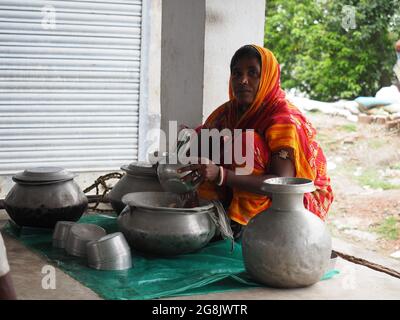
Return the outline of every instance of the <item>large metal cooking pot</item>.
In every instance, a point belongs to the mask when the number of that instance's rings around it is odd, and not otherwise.
[[[216,227],[209,215],[213,214],[215,209],[213,204],[205,201],[201,202],[199,207],[191,208],[181,208],[171,207],[172,204],[178,203],[178,195],[166,192],[138,192],[125,195],[121,200],[128,205],[123,211],[118,218],[118,225],[120,230],[125,236],[131,247],[139,251],[159,255],[174,255],[183,254],[195,251],[203,247],[211,240],[215,233]]]
[[[135,192],[146,191],[156,191],[154,192],[162,191],[162,189],[158,179],[155,166],[145,163],[140,162],[136,162],[129,165],[130,166],[125,165],[121,167],[122,170],[126,172],[126,173],[116,184],[108,194],[107,198],[110,202],[112,207],[118,214],[122,211],[125,206],[121,199],[126,194]]]
[[[73,179],[75,175],[61,168],[55,167],[38,167],[20,172],[13,176],[13,180],[16,184],[12,188],[7,195],[4,202],[5,208],[10,217],[17,225],[22,226],[45,228],[54,228],[58,221],[78,221],[86,209],[88,204],[87,198]]]

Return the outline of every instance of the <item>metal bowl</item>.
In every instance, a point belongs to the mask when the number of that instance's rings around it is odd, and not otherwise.
[[[67,221],[58,221],[55,227],[52,238],[53,247],[61,248],[65,248],[65,247],[71,227],[76,224],[75,222]]]
[[[124,270],[128,269],[132,267],[132,260],[131,255],[130,248],[123,235],[121,232],[115,232],[117,233],[110,234],[103,237],[98,240],[87,243],[87,253],[88,263],[89,267],[100,270]]]
[[[121,256],[130,256],[130,248],[124,236],[120,231],[115,233],[109,234],[95,241],[91,241],[86,245],[87,249],[87,255],[89,263],[108,262],[112,261]]]
[[[113,260],[105,262],[93,262],[89,260],[88,262],[88,266],[95,269],[100,270],[126,270],[132,268],[133,265],[131,256],[130,254],[128,255],[114,257]]]
[[[68,254],[80,257],[86,257],[86,246],[89,241],[97,240],[106,235],[106,231],[102,228],[96,225],[92,224],[76,224],[71,227],[67,240],[65,248]]]
[[[164,164],[160,163],[157,168],[157,173],[159,181],[164,191],[169,192],[180,194],[186,193],[195,190],[199,186],[199,182],[195,183],[194,184],[192,180],[184,181],[181,179],[193,172],[191,171],[180,173],[178,173],[178,170],[188,165],[180,164]]]

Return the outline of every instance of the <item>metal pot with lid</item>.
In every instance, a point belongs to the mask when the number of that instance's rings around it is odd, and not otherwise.
[[[134,162],[130,164],[121,166],[121,170],[125,171],[126,173],[116,184],[108,194],[107,198],[110,202],[114,210],[119,214],[123,210],[126,205],[121,200],[124,195],[129,193],[136,192],[153,191],[155,192],[162,191],[162,189],[158,179],[156,170],[156,166],[149,163],[143,162]]]
[[[6,197],[4,202],[5,208],[10,217],[17,225],[42,228],[53,228],[58,221],[78,221],[86,209],[88,204],[88,199],[74,180],[76,175],[62,168],[56,167],[35,167],[37,168],[27,169],[14,175],[11,179],[16,183],[9,192]]]

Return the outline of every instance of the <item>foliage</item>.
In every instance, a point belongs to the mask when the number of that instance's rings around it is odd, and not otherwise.
[[[386,239],[393,240],[397,240],[399,237],[399,231],[398,222],[396,218],[392,216],[388,217],[377,226],[377,227],[373,228],[373,232],[374,230]]]
[[[377,90],[383,86],[390,85],[394,77],[392,69],[396,59],[394,44],[396,40],[400,38],[400,0],[267,0],[266,11],[265,38],[264,44],[274,52],[281,64],[282,76],[282,88],[287,89],[295,88],[308,94],[311,98],[328,101],[339,99],[350,99],[360,96],[375,96]],[[345,30],[343,26],[345,5],[355,6],[356,10],[356,28]]]
[[[400,189],[400,185],[387,181],[387,179],[378,174],[377,170],[376,170],[372,168],[367,168],[360,175],[356,177],[358,182],[361,186],[368,186],[373,189],[380,189],[385,190],[396,189]]]

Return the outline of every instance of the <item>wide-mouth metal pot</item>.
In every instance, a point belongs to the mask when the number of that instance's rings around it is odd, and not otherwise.
[[[61,168],[51,167],[29,169],[15,175],[13,179],[16,183],[7,194],[4,203],[6,211],[14,222],[19,226],[23,226],[41,228],[54,228],[58,221],[78,221],[86,209],[88,204],[88,199],[73,179],[75,175],[68,172]]]
[[[189,253],[197,250],[205,246],[213,237],[216,231],[216,227],[210,216],[215,213],[215,207],[211,202],[205,201],[201,201],[199,207],[191,208],[177,208],[172,206],[180,201],[177,194],[165,192],[138,192],[125,195],[122,200],[127,206],[123,211],[118,218],[118,225],[120,230],[125,236],[130,246],[135,249],[142,252],[158,255],[175,255]]]

